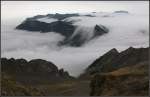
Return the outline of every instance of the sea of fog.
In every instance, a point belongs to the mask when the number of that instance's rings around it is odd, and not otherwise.
[[[78,26],[78,29],[88,30],[90,31],[84,31],[89,33],[83,33],[83,37],[87,37],[91,35],[92,34],[91,30],[93,25],[97,24],[101,24],[105,26],[109,29],[109,33],[99,37],[93,40],[88,42],[82,46],[80,47],[72,47],[66,46],[58,47],[57,44],[58,42],[63,40],[65,37],[61,35],[54,32],[48,33],[32,32],[28,31],[16,30],[15,27],[22,22],[26,18],[21,18],[5,19],[4,21],[2,17],[1,30],[1,56],[3,57],[12,58],[10,57],[17,58],[24,58],[28,60],[40,58],[40,59],[44,59],[52,62],[58,66],[58,68],[63,68],[68,71],[71,75],[76,76],[83,72],[86,67],[90,65],[93,61],[108,51],[113,48],[117,48],[120,51],[124,50],[131,46],[134,47],[148,47],[149,45],[149,16],[147,15],[133,14],[109,14],[99,13],[94,15],[97,17],[87,17],[83,16],[79,17],[71,17],[65,20],[68,21],[77,21],[73,23],[75,24],[74,25]],[[77,31],[74,33],[78,33]]]

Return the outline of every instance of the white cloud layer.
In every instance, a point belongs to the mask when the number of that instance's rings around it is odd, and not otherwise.
[[[76,20],[78,21],[73,24],[78,26],[80,26],[78,27],[85,26],[79,29],[85,30],[88,34],[87,33],[83,34],[83,37],[90,37],[91,35],[92,27],[96,24],[101,24],[105,26],[110,29],[109,33],[95,39],[87,43],[81,47],[70,47],[62,46],[64,47],[59,47],[58,48],[57,43],[65,38],[61,35],[54,33],[56,32],[46,33],[32,32],[17,30],[14,29],[17,24],[21,23],[20,20],[23,21],[21,18],[16,20],[17,19],[12,19],[5,21],[3,16],[2,14],[1,45],[1,56],[11,58],[11,57],[18,58],[24,58],[29,60],[37,58],[44,59],[48,60],[56,64],[59,68],[63,68],[68,71],[72,75],[78,76],[83,70],[97,58],[109,50],[113,48],[117,48],[120,52],[121,51],[131,46],[136,47],[147,47],[149,44],[149,15],[147,14],[136,14],[131,13],[127,15],[107,13],[108,17],[103,17],[104,13],[98,13],[97,12],[96,17],[73,17],[66,19],[69,20]],[[88,27],[88,29],[85,28]]]

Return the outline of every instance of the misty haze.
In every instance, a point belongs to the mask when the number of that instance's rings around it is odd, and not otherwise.
[[[1,12],[1,51],[2,73],[5,76],[1,79],[8,80],[18,82],[12,91],[8,89],[11,87],[10,83],[2,83],[2,95],[67,95],[71,96],[76,95],[80,96],[85,95],[97,96],[104,95],[125,95],[123,96],[132,95],[148,95],[148,90],[147,86],[148,80],[148,69],[147,71],[148,63],[149,37],[149,6],[148,2],[129,2],[103,2],[95,1],[91,2],[85,1],[79,2],[79,1],[72,3],[68,1],[57,2],[51,1],[36,2],[28,1],[24,2],[10,1],[3,1],[1,5],[2,7]],[[133,84],[133,87],[125,88],[115,91],[107,89],[112,87],[101,86],[103,85],[97,86],[96,82],[103,84],[110,84],[109,79],[114,81],[111,84],[119,83],[125,85],[127,84],[125,82]],[[137,94],[128,89],[135,87],[144,90]],[[129,82],[134,74],[138,75],[140,71],[142,78],[138,76],[132,78],[136,81],[135,82]],[[21,92],[18,87],[25,87],[21,91],[28,91],[26,94]],[[123,75],[127,75],[126,79],[124,83],[122,81]],[[118,80],[114,80],[115,78],[119,78],[121,82],[117,82]],[[138,87],[134,86],[134,83],[140,84]],[[118,86],[113,86],[114,90],[118,87],[122,88]],[[14,79],[9,76],[16,76]],[[114,79],[112,79],[110,76],[114,76]],[[113,91],[109,94],[107,91]],[[38,89],[33,86],[37,85]],[[68,4],[67,8],[64,4]],[[107,76],[103,75],[105,72]],[[129,92],[122,92],[124,91],[131,91]],[[137,80],[141,79],[141,82]],[[100,88],[106,88],[103,90]],[[82,91],[79,92],[80,88]],[[51,84],[55,82],[52,86]],[[35,91],[33,92],[34,87]]]

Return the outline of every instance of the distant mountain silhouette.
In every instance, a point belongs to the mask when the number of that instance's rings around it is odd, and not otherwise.
[[[77,27],[78,26],[73,25],[72,22],[68,22],[62,19],[65,19],[69,17],[77,16],[81,16],[77,14],[61,14],[55,13],[57,14],[40,15],[35,16],[30,18],[28,18],[23,22],[16,27],[16,29],[31,31],[33,32],[38,31],[42,33],[51,32],[55,32],[60,34],[64,36],[65,36],[65,37],[64,41],[62,41],[58,44],[60,45],[64,45],[77,46],[81,46],[86,42],[96,37],[100,36],[109,32],[108,28],[104,27],[106,26],[100,25],[98,24],[94,26],[94,30],[93,34],[94,33],[93,37],[90,37],[92,38],[87,40],[85,37],[85,39],[81,38],[83,37],[81,33],[83,32],[81,31],[80,33],[73,37],[72,36]],[[54,21],[52,21],[48,23],[49,22],[44,22],[52,19],[57,19]],[[38,19],[44,19],[42,18],[46,19],[45,18],[47,19],[45,21],[41,21]]]

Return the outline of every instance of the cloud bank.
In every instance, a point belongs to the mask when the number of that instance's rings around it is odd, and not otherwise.
[[[69,47],[65,46],[59,47],[57,45],[58,42],[64,39],[64,36],[58,34],[54,32],[49,33],[31,32],[27,31],[15,30],[14,27],[15,23],[13,26],[6,25],[2,25],[1,36],[2,57],[6,57],[11,58],[11,57],[18,58],[24,58],[29,60],[37,58],[44,59],[51,61],[56,64],[59,68],[63,68],[68,71],[72,75],[78,76],[83,70],[97,58],[109,50],[113,48],[117,48],[120,52],[121,51],[131,46],[136,47],[147,47],[149,43],[149,25],[148,20],[149,20],[148,16],[129,14],[125,15],[119,14],[116,15],[112,14],[107,17],[102,17],[104,16],[99,13],[94,17],[74,17],[68,18],[68,22],[70,20],[81,20],[73,23],[76,25],[83,28],[81,29],[83,30],[87,30],[85,31],[90,33],[88,34],[83,34],[83,37],[87,37],[90,36],[91,30],[93,25],[97,24],[101,24],[104,25],[109,28],[110,32],[109,33],[99,37],[85,44],[84,46],[80,47]],[[91,29],[86,29],[86,27],[90,28],[91,26]],[[85,28],[83,27],[81,26],[85,26]]]

